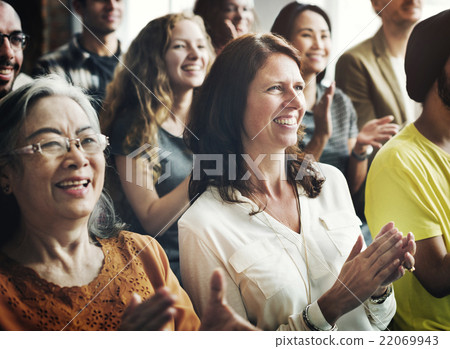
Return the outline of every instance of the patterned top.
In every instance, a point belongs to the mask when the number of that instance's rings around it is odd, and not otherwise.
[[[333,129],[332,134],[326,145],[320,158],[315,160],[332,165],[336,167],[346,174],[347,165],[350,153],[347,142],[351,138],[356,138],[358,133],[357,122],[357,116],[355,110],[349,97],[342,92],[339,88],[336,88],[331,106],[332,126]],[[303,149],[311,140],[315,130],[314,115],[311,111],[306,111],[302,124],[306,127],[304,137],[300,145]],[[316,100],[319,101],[324,93],[326,88],[322,84],[318,84]]]
[[[167,286],[178,299],[176,304],[177,312],[174,320],[166,328],[173,330],[197,330],[200,324],[187,295],[171,272],[167,258],[158,243],[152,238],[128,232],[122,232],[116,237],[99,240],[105,257],[103,266],[98,276],[87,285],[79,287],[60,287],[41,278],[34,270],[23,266],[0,252],[0,330],[116,330],[120,325],[122,316],[134,293],[139,294],[143,300],[149,299],[159,287]]]
[[[84,49],[80,43],[80,34],[76,34],[70,42],[43,56],[39,59],[32,73],[33,77],[50,74],[53,73],[65,78],[69,82],[86,90],[87,94],[94,98],[94,106],[98,111],[105,96],[107,84],[112,80],[114,71],[121,54],[120,43],[117,50],[113,56],[100,56]]]

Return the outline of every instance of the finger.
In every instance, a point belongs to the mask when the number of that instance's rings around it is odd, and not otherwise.
[[[145,323],[141,328],[143,330],[149,331],[153,331],[168,330],[166,327],[174,318],[176,314],[176,309],[172,307],[169,307],[169,308],[158,314]]]
[[[363,239],[362,235],[359,235],[346,261],[349,261],[353,259],[360,253],[363,246]]]
[[[386,233],[382,234],[378,237],[378,235],[375,239],[363,253],[366,258],[373,258],[377,259],[384,253],[388,250],[392,248],[398,241],[402,239],[402,235],[398,231],[398,229],[394,227]],[[401,241],[400,246],[403,245]],[[374,261],[371,262],[374,263]]]
[[[387,282],[389,283],[399,278],[400,276],[404,274],[404,270],[402,266],[400,264],[400,259],[396,259],[393,261],[378,272],[374,278],[375,283],[383,284]]]
[[[390,115],[388,115],[381,118],[375,120],[378,122],[376,123],[380,125],[389,123],[393,121],[394,120],[394,116]]]
[[[395,223],[391,221],[391,222],[386,223],[381,229],[380,231],[375,238],[376,239],[384,235],[390,231],[395,227]]]
[[[224,302],[224,278],[223,273],[221,269],[217,269],[213,271],[210,281],[210,302],[223,304]]]
[[[404,260],[402,265],[407,269],[410,270],[414,267],[415,263],[415,258],[408,252],[406,252],[404,256]]]
[[[229,31],[229,33],[233,39],[238,37],[238,34],[235,26],[230,19],[225,19],[224,22]]]
[[[373,272],[376,275],[385,268],[392,263],[396,259],[403,261],[404,255],[402,252],[402,246],[403,242],[401,241],[402,235],[397,231],[394,235],[385,242],[379,246],[379,248],[374,251],[368,259],[370,267],[369,267]]]

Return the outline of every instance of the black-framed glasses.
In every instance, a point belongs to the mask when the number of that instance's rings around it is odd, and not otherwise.
[[[39,141],[38,143],[32,144],[12,151],[12,153],[19,154],[31,154],[38,153],[50,157],[59,157],[64,155],[70,151],[71,143],[75,143],[76,147],[83,152],[87,154],[96,154],[104,151],[109,143],[107,136],[100,134],[87,134],[89,135],[84,135],[78,138],[71,139],[63,136],[57,136]]]
[[[6,34],[0,33],[0,47],[3,46],[5,40],[3,39],[8,38],[11,48],[15,50],[16,51],[25,49],[28,43],[29,37],[30,36],[22,32],[14,32],[10,34]]]

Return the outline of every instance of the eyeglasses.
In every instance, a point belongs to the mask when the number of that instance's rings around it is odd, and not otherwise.
[[[12,151],[12,153],[19,154],[30,154],[39,153],[46,156],[53,157],[59,157],[64,155],[71,150],[70,148],[72,141],[78,149],[87,154],[96,154],[104,151],[109,143],[107,136],[100,134],[88,134],[90,135],[85,135],[78,138],[71,139],[66,137],[59,136],[47,139],[44,139],[37,143],[26,146]]]
[[[3,46],[5,37],[6,38],[8,38],[10,45],[11,48],[16,51],[25,49],[29,39],[28,35],[21,32],[14,32],[10,34],[9,35],[1,33],[0,34],[0,47]]]

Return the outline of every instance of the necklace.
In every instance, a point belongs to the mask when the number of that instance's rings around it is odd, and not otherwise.
[[[304,285],[307,298],[308,304],[311,304],[311,287],[310,274],[306,242],[305,233],[303,230],[303,226],[301,223],[301,210],[298,193],[297,187],[295,183],[293,185],[293,189],[296,200],[296,204],[299,214],[299,218],[300,234],[302,238],[302,242],[304,249],[305,260],[306,266],[306,280],[286,246],[284,242],[285,239],[279,236],[281,235],[278,230],[274,228],[274,227],[270,221],[264,214],[264,212],[260,213],[254,216],[259,219],[272,230],[275,234],[278,240],[295,266],[301,278]],[[285,229],[289,229],[277,219],[274,215],[270,214],[270,215],[275,218]],[[250,194],[253,198],[261,203],[261,202],[254,194]],[[266,210],[270,213],[270,212],[265,205],[264,211]],[[298,251],[299,247],[295,244]],[[262,216],[265,219],[261,219]]]

